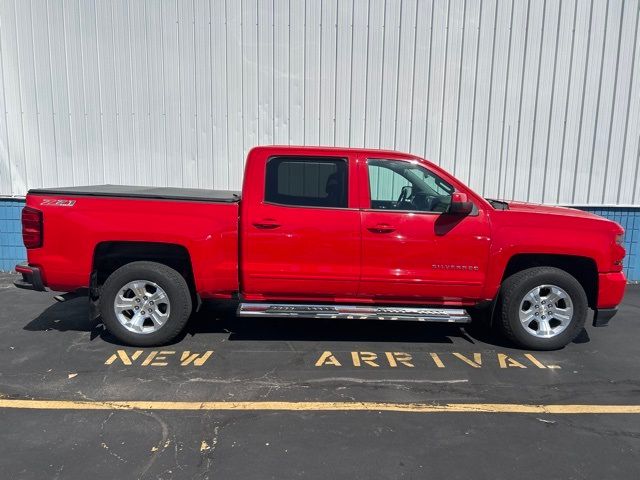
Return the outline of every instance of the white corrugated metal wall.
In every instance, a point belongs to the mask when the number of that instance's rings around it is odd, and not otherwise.
[[[273,143],[381,147],[413,152],[438,163],[487,196],[580,205],[640,205],[640,53],[638,31],[640,0],[177,0],[0,0],[0,194],[21,196],[29,187],[105,183],[240,188],[244,155],[254,145]]]

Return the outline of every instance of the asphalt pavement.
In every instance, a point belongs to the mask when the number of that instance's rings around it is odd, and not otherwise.
[[[15,276],[0,274],[0,465],[2,478],[198,478],[229,479],[348,478],[352,479],[437,478],[640,478],[640,286],[629,286],[622,309],[607,328],[587,327],[573,344],[553,353],[517,350],[499,337],[456,326],[400,322],[236,318],[232,305],[208,304],[192,318],[186,333],[176,343],[158,348],[134,348],[121,345],[97,323],[89,321],[86,297],[56,303],[53,292],[41,293],[19,290],[10,285]]]

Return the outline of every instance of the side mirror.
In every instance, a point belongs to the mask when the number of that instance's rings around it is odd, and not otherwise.
[[[454,192],[452,195],[450,206],[448,211],[450,214],[467,215],[471,213],[473,209],[473,203],[469,201],[466,193]]]

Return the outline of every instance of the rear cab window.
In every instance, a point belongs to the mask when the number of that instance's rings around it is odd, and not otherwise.
[[[270,158],[266,164],[265,202],[283,205],[328,208],[348,208],[348,159],[332,157],[279,156]]]

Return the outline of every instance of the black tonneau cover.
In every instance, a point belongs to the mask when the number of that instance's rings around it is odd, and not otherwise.
[[[234,191],[185,188],[163,187],[130,186],[108,185],[95,185],[93,186],[84,186],[49,188],[33,189],[29,190],[28,194],[49,195],[80,196],[115,197],[193,201],[216,202],[231,203],[240,201],[240,192]]]

